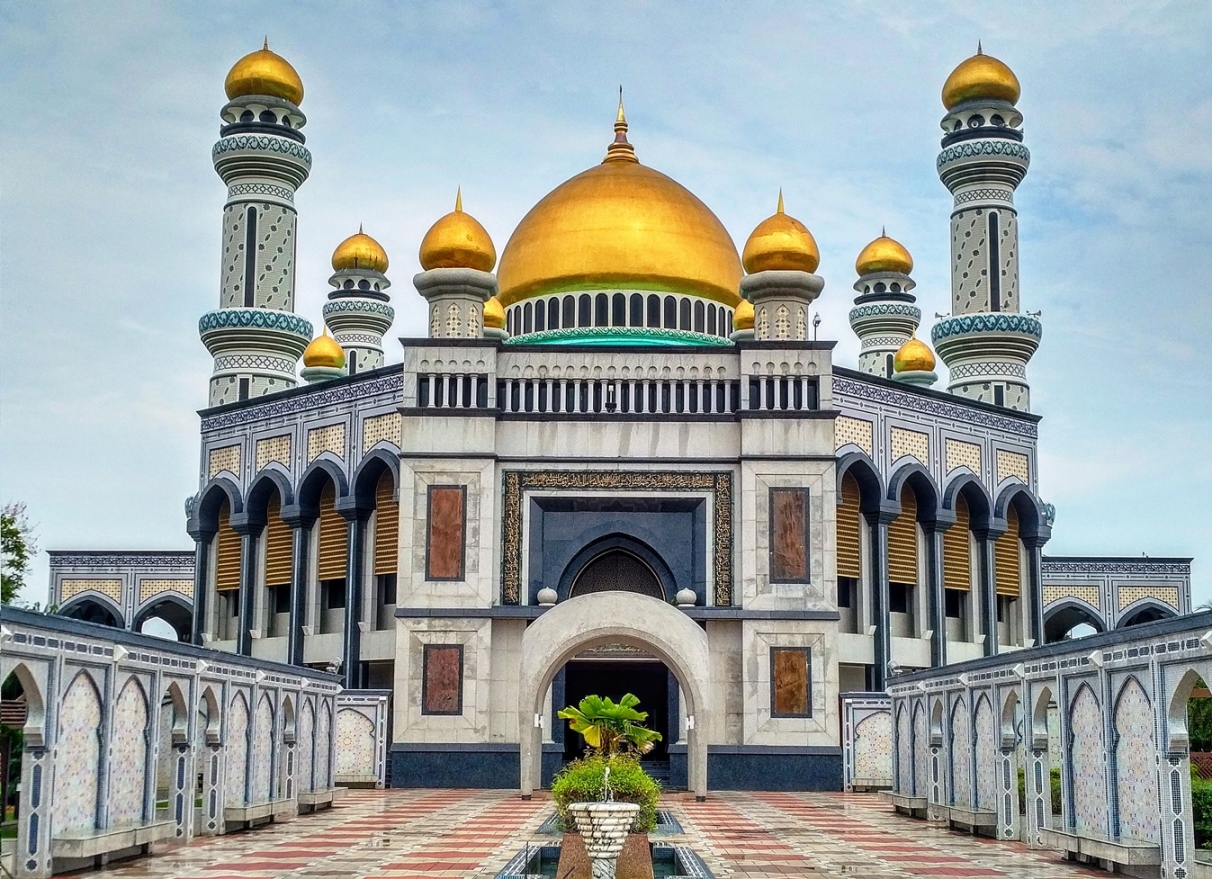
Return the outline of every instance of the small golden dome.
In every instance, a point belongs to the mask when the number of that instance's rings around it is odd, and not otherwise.
[[[911,337],[898,350],[894,356],[893,366],[894,372],[899,373],[909,371],[917,371],[930,372],[934,370],[936,362],[934,355],[928,346],[915,337]]]
[[[311,341],[303,353],[303,363],[305,367],[322,367],[339,369],[345,366],[346,358],[342,347],[327,332],[326,327],[322,334]]]
[[[241,58],[231,69],[225,81],[225,91],[229,100],[248,95],[265,95],[279,98],[300,106],[304,93],[303,83],[295,70],[284,58],[268,49],[267,39],[263,48]]]
[[[1011,69],[999,59],[983,54],[978,43],[978,53],[958,65],[947,78],[942,90],[942,102],[948,110],[963,102],[978,99],[996,99],[1015,104],[1020,97],[1021,89],[1019,81]]]
[[[360,225],[359,232],[342,241],[335,250],[332,257],[332,266],[335,271],[351,269],[362,269],[385,273],[389,264],[388,256],[382,246],[372,237],[364,233]]]
[[[496,251],[489,235],[482,225],[470,215],[462,211],[461,186],[457,193],[454,211],[443,216],[433,224],[424,237],[420,247],[419,257],[422,268],[426,270],[438,268],[469,268],[489,273],[496,264]]]
[[[914,267],[912,257],[904,246],[882,232],[880,236],[865,246],[856,259],[855,268],[859,276],[878,272],[895,272],[908,275]]]
[[[742,272],[735,244],[716,215],[690,191],[666,175],[639,163],[626,137],[627,124],[620,108],[614,127],[616,135],[603,162],[567,180],[540,200],[517,226],[503,252],[498,273],[501,303],[507,306],[535,295],[575,290],[598,289],[669,291],[703,297],[735,308]]]
[[[733,312],[733,328],[738,331],[745,330],[752,330],[754,326],[754,307],[748,300],[742,299]]]
[[[819,264],[819,251],[813,236],[804,224],[784,212],[783,198],[780,190],[776,213],[759,223],[747,240],[742,257],[742,262],[746,272],[753,273],[771,270],[784,270],[814,272]]]
[[[483,312],[483,323],[486,328],[504,329],[506,324],[506,317],[504,309],[497,297],[493,296],[485,302]]]

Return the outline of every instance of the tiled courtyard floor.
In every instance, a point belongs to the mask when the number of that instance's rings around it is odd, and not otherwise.
[[[537,844],[553,840],[536,832],[553,807],[547,799],[525,801],[501,791],[409,791],[353,791],[334,809],[250,832],[197,841],[185,847],[160,847],[152,857],[115,865],[103,871],[104,876],[156,879],[258,879],[272,877],[364,877],[368,879],[411,879],[415,877],[491,877],[529,840]],[[665,804],[678,817],[686,833],[665,840],[692,845],[718,877],[876,877],[1020,877],[1024,879],[1081,879],[1097,872],[1063,862],[1054,853],[1034,852],[1017,843],[1002,843],[952,833],[895,815],[874,795],[754,793],[718,793],[702,804],[685,795],[670,795]]]

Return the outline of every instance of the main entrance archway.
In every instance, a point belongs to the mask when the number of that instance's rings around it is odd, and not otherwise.
[[[579,652],[609,644],[621,644],[636,647],[657,657],[676,677],[686,701],[688,788],[701,797],[707,793],[707,742],[711,740],[714,712],[710,700],[709,656],[706,632],[675,607],[652,597],[629,592],[607,591],[572,598],[543,613],[525,632],[522,639],[518,718],[520,738],[521,777],[520,786],[523,796],[529,796],[540,783],[543,730],[540,723],[547,710],[544,700],[555,674]]]

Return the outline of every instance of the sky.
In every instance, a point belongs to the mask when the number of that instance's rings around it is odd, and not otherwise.
[[[949,307],[949,195],[935,175],[943,81],[978,44],[1014,68],[1032,169],[1018,191],[1022,305],[1043,312],[1044,340],[1028,371],[1040,424],[1040,491],[1058,510],[1048,554],[1195,556],[1194,601],[1212,599],[1212,516],[1204,515],[1212,480],[1212,402],[1204,353],[1212,337],[1212,69],[1207,62],[1211,3],[530,3],[108,2],[0,3],[0,500],[25,502],[41,548],[188,548],[183,501],[199,487],[198,409],[204,407],[212,361],[196,335],[199,315],[218,306],[222,186],[210,163],[229,66],[267,39],[301,74],[313,172],[299,192],[297,310],[318,327],[334,246],[363,224],[391,256],[396,323],[388,337],[425,335],[424,307],[411,284],[420,239],[431,223],[452,208],[456,186],[501,251],[522,215],[555,185],[599,161],[610,138],[620,83],[639,159],[682,182],[716,212],[739,246],[785,191],[787,211],[808,225],[821,249],[821,338],[837,339],[835,363],[854,367],[859,346],[847,322],[855,255],[883,227],[912,251],[924,328]],[[44,602],[48,570],[41,554],[25,597]],[[400,362],[399,344],[390,341],[387,360]]]

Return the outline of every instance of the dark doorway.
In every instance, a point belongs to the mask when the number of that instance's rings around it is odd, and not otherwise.
[[[641,699],[638,709],[649,713],[645,725],[661,733],[662,739],[649,754],[643,758],[645,762],[667,762],[670,736],[670,674],[663,663],[653,660],[572,660],[565,665],[565,691],[564,705],[555,706],[558,710],[566,705],[578,705],[581,699],[591,694],[610,698],[616,702],[629,692]],[[566,761],[583,756],[585,745],[582,736],[569,730],[569,721],[560,721],[563,726],[564,740],[564,757]]]

